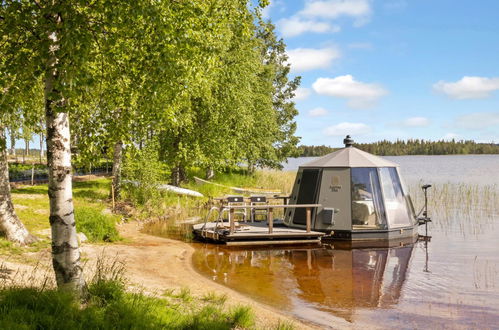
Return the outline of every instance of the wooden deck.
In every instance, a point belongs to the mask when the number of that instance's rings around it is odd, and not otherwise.
[[[275,221],[271,233],[266,221],[260,222],[235,222],[233,232],[231,233],[229,222],[221,222],[217,224],[214,222],[194,225],[193,230],[194,234],[198,237],[203,238],[233,246],[238,245],[278,245],[286,244],[290,245],[299,244],[316,244],[320,243],[320,238],[325,234],[321,232],[309,231],[287,227],[280,222]]]

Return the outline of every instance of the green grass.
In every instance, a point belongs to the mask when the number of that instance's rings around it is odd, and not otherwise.
[[[120,237],[116,228],[116,222],[117,216],[104,214],[97,209],[86,206],[81,206],[76,208],[75,213],[76,228],[78,232],[82,232],[86,235],[90,242],[112,242],[119,241]]]
[[[73,182],[73,198],[75,209],[75,215],[77,226],[77,231],[82,232],[87,236],[90,242],[111,242],[118,241],[120,238],[114,225],[120,220],[120,216],[111,214],[107,208],[109,203],[108,198],[110,186],[110,180],[106,178],[100,178],[92,180],[78,182]],[[5,255],[20,255],[25,252],[34,252],[51,247],[47,234],[40,234],[41,230],[45,233],[50,229],[49,218],[49,208],[48,189],[46,184],[33,186],[21,186],[12,190],[12,197],[16,213],[20,219],[30,232],[40,238],[40,241],[28,247],[19,247],[9,242],[4,238],[0,236],[0,254]]]
[[[116,259],[110,262],[103,257],[98,257],[94,274],[83,297],[83,302],[67,292],[49,287],[45,284],[40,287],[31,286],[27,287],[7,286],[7,282],[0,281],[0,329],[193,329],[220,329],[249,328],[254,326],[254,316],[250,308],[243,306],[227,306],[222,298],[206,299],[194,296],[189,289],[171,290],[165,293],[162,298],[145,294],[141,292],[130,292],[126,290],[127,281],[124,277],[124,263]]]
[[[5,288],[0,291],[0,329],[7,329],[222,329],[245,328],[254,327],[254,315],[250,308],[242,306],[232,307],[227,307],[223,304],[216,304],[196,299],[179,301],[175,298],[163,299],[147,296],[141,293],[131,293],[125,291],[125,285],[120,280],[97,280],[90,284],[88,290],[88,301],[82,305],[66,292],[53,289],[25,288]]]

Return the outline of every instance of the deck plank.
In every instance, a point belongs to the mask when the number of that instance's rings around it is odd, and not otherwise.
[[[240,222],[236,223],[235,232],[231,234],[229,232],[229,223],[224,221],[223,225],[219,223],[217,230],[215,231],[216,223],[207,223],[204,232],[205,237],[210,238],[216,241],[225,243],[228,245],[263,245],[267,244],[271,245],[276,244],[302,244],[317,243],[325,233],[313,231],[308,232],[304,229],[290,228],[277,223],[273,230],[272,234],[268,232],[267,222],[244,223]],[[194,232],[200,236],[203,234],[203,224],[198,224],[193,227]]]

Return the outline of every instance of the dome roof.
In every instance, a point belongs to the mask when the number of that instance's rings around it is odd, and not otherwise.
[[[363,151],[353,147],[349,146],[319,158],[300,166],[305,168],[312,167],[316,168],[319,167],[398,167],[399,165],[382,158]]]

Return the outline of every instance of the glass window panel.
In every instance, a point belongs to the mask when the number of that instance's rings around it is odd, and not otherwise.
[[[415,209],[406,184],[405,183],[402,177],[398,168],[396,169],[399,180],[401,184],[404,196],[405,197],[408,208],[409,217],[412,219],[415,226],[418,222],[416,218]]]
[[[386,222],[385,212],[383,207],[382,198],[377,170],[376,168],[352,168],[351,172],[352,178],[352,226],[354,230],[383,229],[387,229]]]
[[[390,227],[395,227],[408,226],[412,225],[412,218],[409,214],[406,202],[397,172],[395,168],[388,168],[380,168],[380,177],[385,203],[384,203],[388,220]]]

